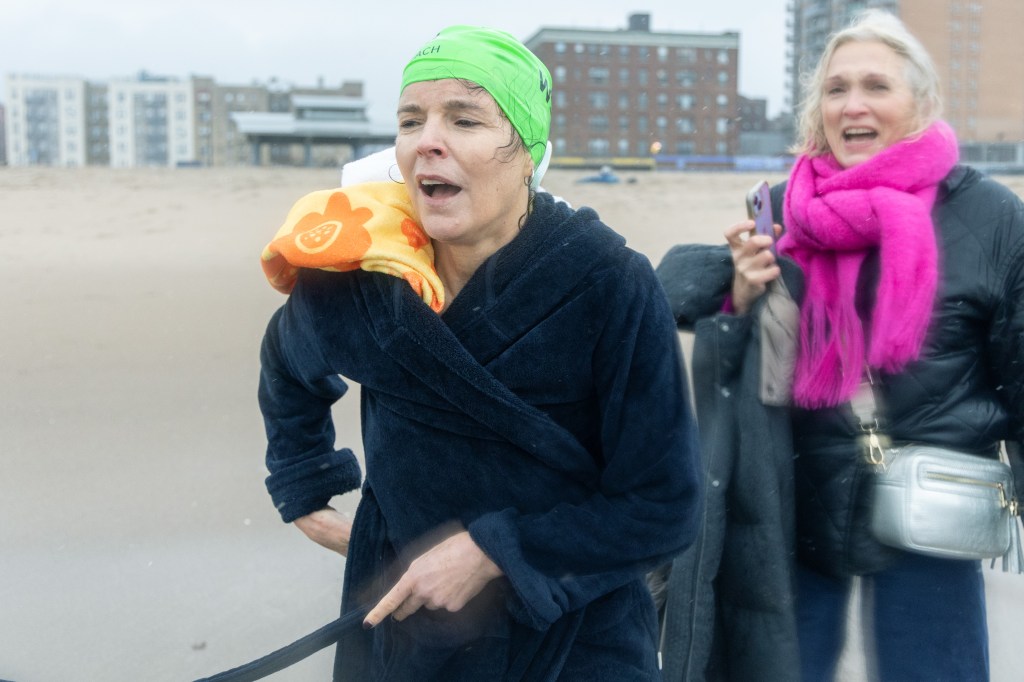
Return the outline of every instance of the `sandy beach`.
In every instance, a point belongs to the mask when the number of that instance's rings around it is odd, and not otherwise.
[[[149,170],[0,168],[0,282],[5,330],[0,339],[3,386],[0,403],[0,678],[17,682],[178,682],[207,676],[267,653],[336,618],[344,559],[321,549],[281,522],[264,488],[264,431],[256,402],[259,343],[269,315],[285,300],[264,281],[257,258],[295,200],[308,191],[337,186],[338,170],[271,168]],[[723,228],[744,217],[743,195],[761,176],[729,173],[623,173],[619,185],[578,184],[585,172],[551,171],[544,187],[574,204],[590,206],[655,263],[675,242],[720,242]],[[1017,615],[1024,607],[1024,578],[987,571],[993,681],[1019,680],[1024,661]],[[301,682],[329,679],[333,653],[329,649],[270,679]],[[354,392],[335,409],[340,443],[358,449],[358,401]],[[846,664],[844,679],[861,679],[855,654]],[[1001,179],[1024,195],[1024,177]],[[336,500],[343,509],[353,510],[355,494]]]

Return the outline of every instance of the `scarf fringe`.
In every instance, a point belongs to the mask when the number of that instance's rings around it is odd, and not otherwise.
[[[938,279],[937,248],[931,214],[939,184],[958,161],[957,141],[951,127],[939,120],[919,136],[900,141],[859,165],[843,169],[831,155],[815,157],[801,156],[794,165],[785,199],[786,233],[779,243],[780,253],[791,257],[805,270],[807,290],[801,313],[801,336],[794,380],[794,401],[801,407],[816,408],[838,405],[851,397],[860,382],[865,362],[888,373],[898,372],[920,355],[930,324]],[[869,250],[879,247],[880,276],[871,318],[871,340],[866,342],[864,328],[855,306],[860,268]]]

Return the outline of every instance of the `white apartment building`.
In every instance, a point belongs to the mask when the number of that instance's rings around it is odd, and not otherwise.
[[[108,86],[109,163],[111,167],[177,166],[196,163],[193,82],[143,76],[137,79],[110,80]]]
[[[86,130],[86,81],[80,78],[59,76],[41,76],[8,74],[5,80],[7,125],[5,132],[8,164],[13,165],[85,166],[87,153]]]

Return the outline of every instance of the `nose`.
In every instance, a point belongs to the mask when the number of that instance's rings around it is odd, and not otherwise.
[[[447,147],[444,128],[443,124],[439,120],[428,118],[421,128],[419,138],[417,141],[417,153],[421,155],[443,157],[447,155]]]
[[[848,93],[843,109],[845,114],[849,116],[855,116],[865,112],[867,110],[866,99],[863,92],[858,88],[853,88]]]

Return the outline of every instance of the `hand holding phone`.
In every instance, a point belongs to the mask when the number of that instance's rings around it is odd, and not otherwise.
[[[755,233],[770,236],[773,240],[772,247],[774,253],[774,241],[775,237],[774,222],[771,204],[770,187],[766,181],[760,181],[747,193],[746,200],[748,217],[755,221]]]

